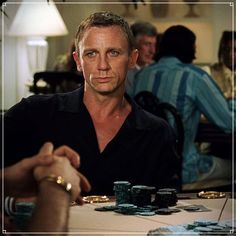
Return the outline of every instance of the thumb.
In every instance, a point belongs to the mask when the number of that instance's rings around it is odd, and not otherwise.
[[[46,142],[40,149],[39,153],[36,155],[30,158],[26,158],[22,160],[22,167],[28,169],[34,168],[35,166],[40,165],[47,165],[52,163],[53,159],[51,153],[52,155],[53,148],[53,144],[49,142]]]
[[[52,154],[53,150],[53,144],[51,142],[48,142],[44,143],[44,145],[40,148],[39,153],[39,154],[48,155]]]

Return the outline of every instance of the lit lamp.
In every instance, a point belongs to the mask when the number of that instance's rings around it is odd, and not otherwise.
[[[10,28],[8,33],[10,36],[14,36],[27,37],[27,53],[30,71],[32,75],[38,71],[42,71],[46,69],[46,65],[48,52],[48,44],[46,40],[45,40],[47,36],[57,36],[66,35],[68,32],[66,27],[60,14],[53,1],[37,2],[27,2],[23,0],[18,10]]]

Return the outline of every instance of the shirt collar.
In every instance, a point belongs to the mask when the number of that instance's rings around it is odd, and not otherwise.
[[[75,113],[81,113],[86,108],[83,102],[84,89],[83,85],[82,87],[78,89],[68,93],[57,95],[59,96],[58,111],[64,112]],[[125,97],[130,104],[131,106],[131,111],[127,118],[125,122],[125,126],[128,128],[131,128],[146,129],[147,124],[143,122],[143,111],[141,107],[137,105],[133,99],[126,93],[125,92]]]

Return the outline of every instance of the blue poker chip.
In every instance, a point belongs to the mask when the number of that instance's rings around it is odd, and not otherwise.
[[[194,224],[188,224],[184,227],[188,230],[190,230],[195,228],[197,226]]]
[[[206,220],[201,219],[199,220],[195,220],[194,223],[196,226],[203,226],[214,225],[218,223],[216,221]]]
[[[35,204],[31,202],[17,202],[16,205],[16,212],[28,213],[32,213],[33,209],[34,211]]]
[[[133,204],[130,204],[126,203],[128,204],[125,203],[124,204],[120,204],[116,206],[119,208],[132,209],[136,208],[138,207]]]
[[[196,232],[211,232],[214,231],[210,228],[206,227],[199,227],[201,226],[194,228],[193,230]]]
[[[217,225],[210,225],[206,227],[213,229],[211,230],[218,231],[224,229],[224,227]]]
[[[148,211],[150,212],[137,212],[138,215],[145,216],[151,216],[156,215],[156,213],[152,211]]]

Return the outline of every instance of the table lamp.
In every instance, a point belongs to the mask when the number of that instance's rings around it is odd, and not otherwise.
[[[14,18],[9,30],[8,35],[12,36],[23,37],[27,37],[27,46],[26,44],[30,73],[31,71],[32,77],[34,73],[38,71],[42,71],[46,69],[46,65],[48,52],[48,44],[45,39],[49,36],[56,36],[67,35],[68,31],[58,10],[56,7],[54,2],[45,0],[40,2],[28,2],[23,0]]]

